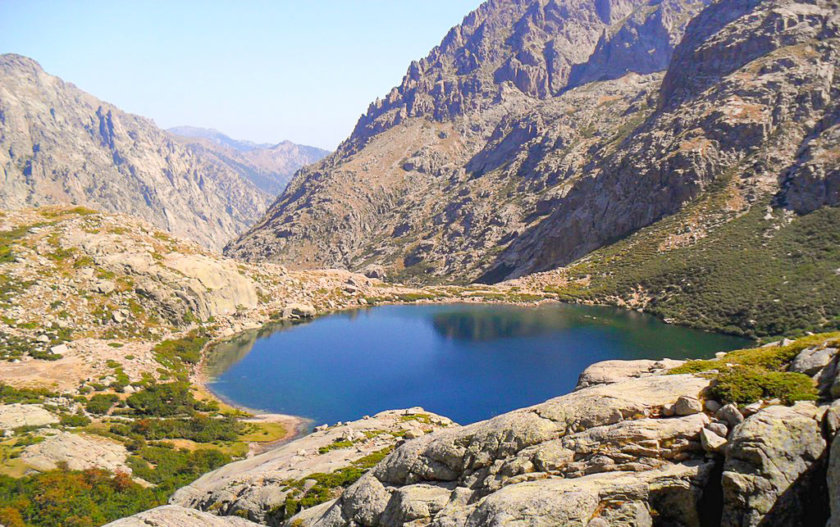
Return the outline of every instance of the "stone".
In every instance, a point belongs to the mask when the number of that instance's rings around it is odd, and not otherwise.
[[[228,517],[219,517],[209,513],[181,507],[174,505],[164,505],[138,514],[109,523],[104,527],[257,527],[258,524],[234,516]]]
[[[738,409],[732,402],[723,406],[715,415],[715,417],[726,423],[731,427],[733,427],[744,421],[744,417]]]
[[[127,451],[122,444],[102,437],[68,433],[63,431],[49,435],[41,442],[27,447],[20,458],[34,468],[40,471],[46,471],[55,469],[61,464],[65,464],[72,470],[84,470],[94,468],[98,468],[116,472],[131,473],[131,469],[126,465]]]
[[[714,415],[722,406],[720,402],[710,399],[705,401],[704,406],[705,410],[710,413]]]
[[[804,350],[798,354],[791,364],[790,371],[802,373],[811,376],[815,375],[828,365],[837,354],[838,349],[830,347],[812,347]]]
[[[733,430],[726,453],[722,481],[724,496],[722,527],[752,527],[760,525],[811,525],[807,518],[819,515],[819,495],[813,492],[819,464],[826,450],[826,444],[821,431],[822,411],[811,403],[797,403],[794,407],[770,406],[749,417]]]
[[[647,360],[621,361],[623,360],[600,361],[589,366],[580,374],[575,389],[580,389],[599,384],[608,384],[651,373],[657,369],[661,369],[659,361]]]
[[[111,293],[115,290],[115,285],[112,281],[108,280],[101,280],[96,283],[94,287],[94,291],[101,294],[105,295],[109,295]]]
[[[685,416],[703,412],[703,403],[697,398],[685,396],[681,396],[677,400],[674,406],[675,414],[679,416]]]
[[[706,426],[707,429],[719,436],[724,438],[728,436],[729,430],[726,424],[722,422],[713,422]]]
[[[708,428],[706,428],[701,431],[700,438],[703,449],[709,452],[718,452],[725,446],[727,442],[726,438],[719,435]]]
[[[118,311],[114,311],[112,314],[112,318],[114,322],[119,323],[121,323],[125,321],[125,316],[121,313]]]
[[[293,303],[294,304],[289,304],[283,309],[282,318],[289,320],[296,320],[312,318],[316,315],[316,311],[313,306],[305,304]]]
[[[50,351],[54,354],[62,355],[68,352],[69,350],[68,346],[65,344],[59,344],[61,345],[54,346],[50,348]]]
[[[11,430],[21,427],[41,427],[59,423],[59,418],[39,405],[33,404],[10,404],[8,405],[0,405],[0,430]]]

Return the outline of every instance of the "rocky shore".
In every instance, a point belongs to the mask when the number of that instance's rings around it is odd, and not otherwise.
[[[339,485],[318,499],[305,500],[317,482],[305,480],[307,471],[337,471],[372,448],[362,439],[337,459],[334,451],[311,456],[312,448],[372,430],[368,419],[319,431],[266,454],[213,471],[174,495],[171,506],[137,516],[140,521],[157,514],[159,525],[205,525],[185,520],[193,508],[223,516],[264,524],[296,526],[437,526],[531,525],[614,526],[683,525],[694,526],[839,525],[840,442],[834,438],[840,426],[839,334],[833,334],[722,355],[719,364],[732,366],[789,356],[780,369],[813,382],[812,400],[790,401],[788,392],[778,391],[782,398],[760,399],[748,404],[728,402],[718,397],[724,381],[715,370],[703,370],[710,361],[631,361],[594,364],[581,374],[577,389],[570,394],[468,426],[450,425],[412,435],[346,489]],[[282,514],[288,494],[297,490],[297,502],[311,505],[291,517]],[[427,424],[449,424],[438,416],[430,416]],[[373,418],[379,420],[406,414],[387,412]],[[679,373],[687,369],[702,369],[696,373]]]

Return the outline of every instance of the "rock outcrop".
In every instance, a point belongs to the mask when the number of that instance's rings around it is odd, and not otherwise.
[[[24,462],[33,469],[43,472],[56,469],[60,465],[64,465],[71,470],[83,470],[95,468],[116,472],[131,473],[131,469],[125,464],[128,453],[126,449],[122,444],[102,437],[90,436],[65,432],[47,433],[44,440],[26,449],[21,457]]]
[[[721,525],[727,527],[754,527],[760,525],[818,525],[824,510],[824,497],[820,491],[824,486],[825,471],[826,442],[822,434],[822,411],[811,403],[801,403],[792,407],[774,406],[768,407],[748,418],[733,431],[728,446],[722,479],[724,498],[724,507]]]
[[[239,517],[220,517],[195,510],[172,505],[168,505],[140,513],[134,516],[122,519],[109,523],[105,527],[250,527],[258,525]]]
[[[237,515],[261,522],[276,522],[285,518],[284,506],[288,500],[301,497],[301,489],[294,485],[295,481],[303,482],[303,490],[310,491],[319,474],[334,472],[348,467],[357,469],[369,456],[380,457],[404,437],[419,437],[443,427],[454,426],[449,419],[425,412],[421,407],[404,410],[387,411],[361,420],[316,428],[315,432],[303,438],[260,455],[233,463],[205,475],[177,492],[171,499],[172,503],[228,515]]]
[[[39,405],[31,404],[10,404],[8,405],[0,405],[0,431],[12,430],[22,427],[39,427],[57,423],[60,421],[55,415]]]
[[[82,205],[107,211],[129,214],[146,220],[161,228],[209,247],[218,249],[258,219],[271,197],[220,158],[183,145],[148,119],[128,114],[43,71],[35,61],[18,55],[0,55],[0,165],[2,172],[0,191],[0,207],[7,209],[55,204]]]

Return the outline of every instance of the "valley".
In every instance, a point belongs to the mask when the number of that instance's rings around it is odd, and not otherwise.
[[[840,5],[833,0],[487,0],[450,30],[424,58],[411,62],[401,83],[369,106],[334,152],[289,141],[259,142],[234,139],[215,129],[183,126],[165,128],[90,95],[19,53],[0,54],[0,524],[10,527],[249,527],[472,527],[504,525],[605,527],[840,526],[840,69]],[[270,96],[309,82],[295,70]],[[251,104],[251,119],[265,109]]]

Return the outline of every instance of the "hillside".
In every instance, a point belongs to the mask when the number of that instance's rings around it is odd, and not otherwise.
[[[128,114],[43,71],[35,61],[18,55],[0,55],[0,165],[4,173],[0,190],[0,207],[7,209],[53,204],[80,205],[139,217],[173,233],[217,249],[253,223],[265,209],[270,196],[221,160],[183,146],[148,119]]]
[[[795,261],[763,264],[780,256],[775,249],[763,250],[756,238],[773,245],[774,230],[808,231],[811,225],[834,226],[834,212],[822,209],[839,204],[836,82],[833,67],[837,59],[836,3],[726,0],[703,9],[703,4],[659,3],[488,2],[464,19],[426,59],[412,65],[401,86],[373,105],[335,155],[301,172],[258,224],[226,248],[229,254],[257,261],[277,261],[300,267],[337,266],[358,270],[381,264],[392,279],[415,282],[494,282],[569,265],[577,284],[568,298],[627,301],[638,287],[664,299],[707,264],[699,257],[711,243],[720,255],[740,244],[749,254],[746,259],[764,277]],[[725,314],[699,326],[768,335],[780,329],[755,320],[770,303],[809,296],[809,280],[820,280],[821,299],[803,300],[807,312],[782,330],[835,326],[840,306],[836,292],[838,257],[834,251],[822,251],[806,237],[788,242],[815,258],[800,279],[780,285],[772,298],[764,298],[760,284],[730,288]],[[594,290],[580,294],[580,279],[613,275],[621,268],[639,267],[641,261],[647,269],[615,283],[594,280]],[[680,301],[671,307],[651,310],[693,324],[699,310],[687,312]],[[642,254],[610,245],[635,233],[635,245],[648,248]],[[772,218],[766,223],[743,220],[725,232],[737,231],[738,240],[718,229],[743,216]],[[713,292],[697,303],[702,317],[720,300]],[[577,261],[602,247],[611,257]],[[564,278],[546,286],[564,286]]]
[[[204,155],[214,157],[250,181],[260,189],[272,196],[280,194],[296,172],[300,168],[318,161],[328,155],[328,151],[316,147],[301,145],[286,141],[275,144],[259,144],[248,141],[235,140],[215,130],[183,126],[167,129],[171,134],[178,136],[181,142]]]
[[[335,154],[301,172],[256,226],[227,248],[229,254],[256,260],[276,261],[300,267],[342,266],[354,269],[381,263],[397,278],[472,280],[491,266],[500,248],[554,209],[555,200],[591,161],[591,151],[619,140],[649,115],[662,76],[689,20],[705,6],[705,2],[671,0],[654,4],[643,1],[488,1],[454,27],[427,57],[411,64],[401,85],[373,103]]]

